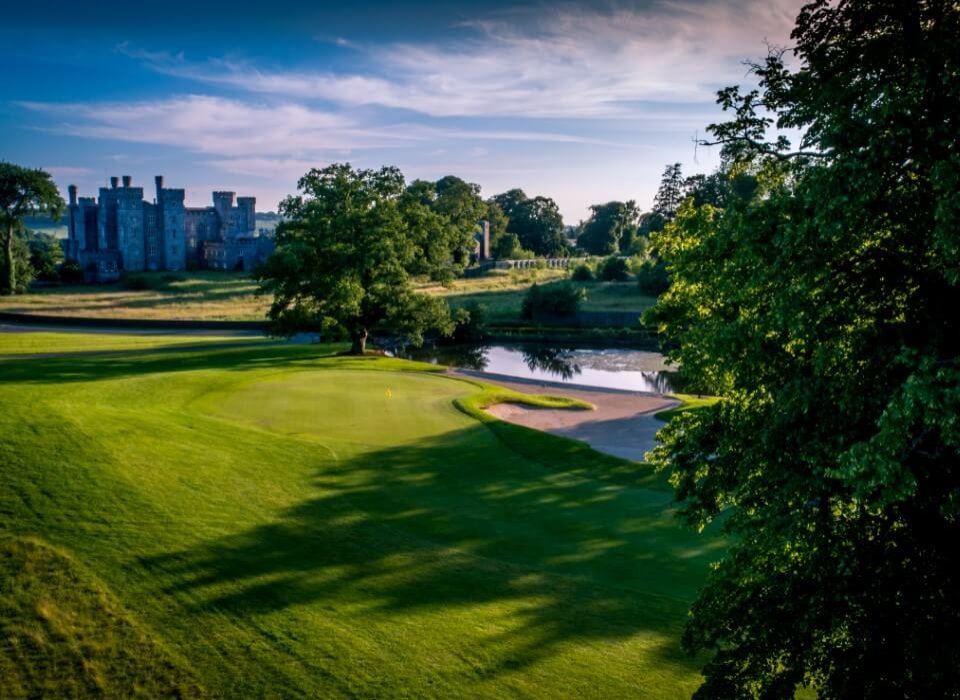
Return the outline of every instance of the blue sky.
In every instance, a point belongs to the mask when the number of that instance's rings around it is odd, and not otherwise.
[[[721,115],[713,102],[718,87],[748,81],[742,61],[763,56],[766,42],[785,46],[801,0],[656,0],[610,3],[424,2],[166,2],[145,4],[35,0],[4,9],[0,35],[3,87],[0,97],[0,159],[49,170],[63,189],[73,182],[88,196],[111,175],[131,174],[135,182],[149,186],[155,174],[165,174],[167,186],[186,188],[189,205],[207,204],[212,190],[230,189],[258,197],[258,210],[272,210],[308,168],[343,160],[364,167],[398,165],[409,179],[456,175],[481,185],[485,197],[514,187],[555,198],[570,225],[585,217],[591,203],[635,198],[643,209],[650,206],[664,163],[680,161],[687,173],[711,171],[718,163],[716,149],[695,148],[692,140]]]

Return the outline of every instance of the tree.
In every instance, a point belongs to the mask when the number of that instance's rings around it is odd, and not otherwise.
[[[454,329],[448,310],[442,300],[412,291],[410,271],[423,269],[424,259],[434,266],[450,265],[450,261],[424,251],[424,227],[436,225],[436,220],[423,221],[426,207],[414,208],[405,199],[404,179],[398,168],[385,167],[379,170],[355,170],[348,164],[336,164],[310,171],[297,183],[301,194],[285,198],[279,209],[284,220],[277,226],[276,249],[257,274],[263,291],[274,295],[269,315],[277,332],[283,333],[312,324],[345,331],[352,341],[351,354],[363,354],[370,330],[380,325],[418,345],[427,329],[436,329],[448,335]]]
[[[29,252],[30,264],[37,278],[47,281],[54,281],[59,278],[58,269],[64,258],[63,252],[59,242],[55,236],[46,233],[33,231],[27,233],[25,237]]]
[[[684,185],[681,163],[674,163],[666,166],[661,179],[661,183],[654,200],[653,212],[659,214],[667,221],[672,220],[680,205],[687,195]]]
[[[529,251],[524,250],[517,235],[513,233],[505,233],[498,238],[493,247],[493,255],[497,260],[526,259],[532,258],[533,254]]]
[[[14,232],[11,254],[13,263],[15,281],[12,293],[21,294],[28,291],[31,284],[36,277],[36,273],[31,263],[31,255],[27,237],[22,229]],[[7,279],[7,264],[5,260],[0,260],[0,278]]]
[[[540,256],[563,256],[568,250],[568,243],[565,235],[562,217],[554,200],[541,196],[530,198],[520,189],[513,189],[495,196],[490,200],[498,206],[507,218],[506,231],[517,234],[524,249],[531,251]]]
[[[468,265],[475,244],[473,236],[478,227],[479,218],[485,211],[485,205],[478,196],[479,186],[469,184],[450,175],[435,183],[418,179],[407,187],[400,199],[399,204],[408,223],[416,223],[409,228],[421,253],[414,262],[410,273],[427,275],[436,281],[448,282]]]
[[[14,259],[15,231],[21,227],[24,217],[28,215],[47,214],[55,221],[59,219],[65,204],[49,174],[41,170],[30,169],[0,161],[0,231],[4,252],[3,263],[4,275],[0,288],[0,293],[13,294],[18,287],[17,278],[17,266]]]
[[[592,205],[590,218],[582,224],[577,241],[578,246],[592,255],[609,255],[619,252],[629,252],[636,234],[639,214],[635,201],[624,202],[612,201],[605,204]]]
[[[814,687],[822,698],[955,698],[960,696],[960,581],[956,560],[960,521],[960,175],[955,116],[960,113],[959,5],[947,0],[840,2],[815,1],[802,8],[792,35],[797,69],[789,69],[778,50],[754,68],[760,82],[757,90],[724,89],[718,97],[733,118],[709,128],[736,170],[756,174],[756,192],[727,200],[723,209],[688,201],[654,242],[669,265],[672,284],[648,317],[678,348],[670,354],[686,375],[724,397],[712,408],[678,415],[662,431],[652,461],[670,472],[684,518],[698,528],[720,519],[732,542],[695,602],[682,642],[689,651],[712,651],[697,698],[792,698],[798,683]],[[803,135],[797,148],[769,129],[795,128]]]

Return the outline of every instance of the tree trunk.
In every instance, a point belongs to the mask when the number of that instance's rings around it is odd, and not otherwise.
[[[350,352],[351,355],[363,355],[365,351],[368,334],[366,328],[361,328],[353,333],[352,338],[352,346]]]
[[[13,225],[11,221],[7,226],[6,238],[4,242],[4,257],[6,269],[5,279],[3,281],[3,287],[0,292],[13,295],[16,287],[16,271],[14,266],[13,249]]]

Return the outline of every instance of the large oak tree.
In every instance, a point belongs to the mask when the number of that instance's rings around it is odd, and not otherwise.
[[[301,194],[286,198],[279,207],[283,220],[277,228],[277,248],[258,273],[262,288],[275,296],[269,312],[276,332],[287,332],[310,325],[342,330],[350,336],[353,354],[363,354],[370,330],[380,326],[417,344],[426,330],[435,329],[448,334],[453,328],[447,306],[441,299],[414,292],[410,274],[436,271],[438,277],[443,277],[439,268],[452,264],[450,251],[439,252],[428,247],[433,239],[429,234],[450,224],[425,205],[413,206],[398,168],[386,167],[376,171],[351,168],[350,164],[336,164],[312,170],[302,177],[297,186]]]

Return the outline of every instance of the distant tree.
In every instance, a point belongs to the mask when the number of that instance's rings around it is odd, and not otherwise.
[[[269,314],[277,333],[288,333],[306,325],[320,325],[346,332],[352,341],[351,354],[363,354],[370,329],[382,326],[416,344],[422,342],[423,333],[434,328],[447,335],[454,329],[448,308],[440,299],[413,292],[410,276],[413,270],[422,270],[425,257],[432,266],[448,266],[450,261],[424,251],[426,236],[422,227],[433,227],[438,220],[422,217],[429,207],[413,207],[405,200],[404,178],[398,169],[387,167],[377,170],[355,170],[348,164],[336,164],[310,171],[298,182],[299,195],[287,197],[279,206],[283,221],[277,226],[276,250],[257,273],[263,291],[274,295]]]
[[[490,201],[496,205],[508,219],[513,216],[516,211],[518,206],[529,199],[525,192],[521,189],[512,189],[506,192],[493,196]],[[508,228],[507,230],[513,230]]]
[[[513,189],[490,198],[492,202],[497,205],[507,218],[506,231],[517,234],[523,248],[541,256],[561,256],[566,254],[569,248],[562,217],[554,200],[540,196],[529,198],[521,189]]]
[[[489,222],[490,228],[491,244],[495,243],[500,236],[507,232],[508,218],[501,208],[491,199],[485,201],[486,209],[483,218]]]
[[[435,182],[416,180],[407,187],[400,202],[407,218],[419,222],[411,229],[421,238],[417,243],[424,255],[416,262],[416,274],[429,274],[439,281],[447,281],[467,265],[475,245],[473,235],[478,229],[478,221],[487,214],[487,205],[479,196],[479,186],[453,176],[447,176]]]
[[[568,243],[564,231],[563,221],[556,203],[550,198],[538,196],[521,203],[510,218],[509,227],[510,232],[517,233],[524,248],[540,255],[549,257],[565,255],[568,249]]]
[[[29,291],[30,285],[36,277],[36,273],[32,265],[27,235],[21,228],[14,233],[11,253],[15,275],[15,283],[13,289],[13,294],[21,294]],[[0,260],[0,273],[6,278],[7,269],[5,261]]]
[[[504,233],[496,241],[493,247],[493,254],[496,259],[501,260],[505,260],[528,259],[534,257],[531,251],[524,250],[517,235],[513,233]]]
[[[653,212],[659,214],[667,221],[672,220],[687,194],[680,162],[665,166],[660,185],[654,200]]]
[[[590,218],[582,224],[577,239],[577,245],[592,255],[608,255],[618,252],[629,251],[636,233],[639,214],[635,201],[624,202],[612,201],[605,204],[592,205]]]
[[[728,548],[697,595],[682,641],[688,652],[711,654],[697,698],[793,698],[800,685],[827,699],[960,698],[960,569],[956,552],[960,534],[960,162],[956,117],[960,112],[960,5],[954,0],[814,1],[801,8],[791,39],[794,54],[788,63],[778,50],[753,67],[759,83],[754,89],[727,88],[718,95],[731,120],[708,128],[736,169],[756,175],[753,195],[729,197],[722,209],[688,200],[654,242],[668,264],[672,284],[648,317],[675,347],[671,354],[688,378],[723,396],[716,406],[677,416],[660,431],[652,463],[670,474],[682,516],[698,529],[716,520],[730,535]],[[801,134],[798,146],[770,131],[771,126]]]
[[[54,281],[58,279],[58,269],[64,258],[63,252],[58,239],[53,235],[41,232],[29,232],[24,236],[29,249],[30,263],[37,278],[46,281]]]
[[[18,266],[14,260],[15,233],[22,225],[23,218],[29,215],[47,214],[54,221],[58,220],[64,208],[65,204],[49,174],[41,170],[30,169],[0,161],[0,234],[3,251],[3,278],[0,282],[0,293],[11,294],[24,287],[17,282]]]

